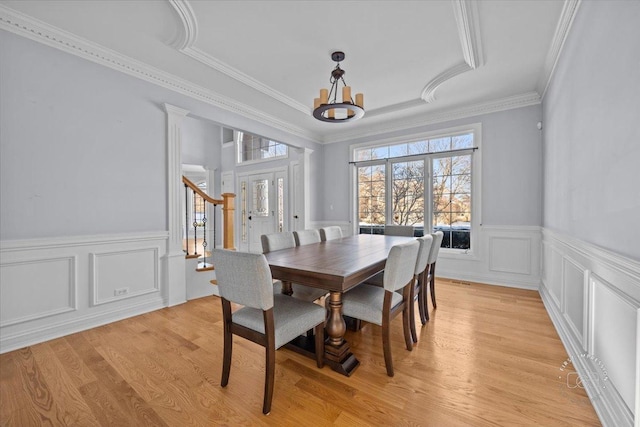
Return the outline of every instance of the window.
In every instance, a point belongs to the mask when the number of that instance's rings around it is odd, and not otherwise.
[[[253,162],[283,158],[288,156],[288,149],[287,145],[265,138],[244,132],[236,131],[237,153],[237,163],[242,163]]]
[[[385,224],[414,226],[416,236],[442,230],[444,234],[442,248],[468,252],[472,249],[474,226],[478,227],[479,195],[472,190],[479,187],[479,168],[474,166],[474,158],[479,158],[478,153],[473,154],[479,144],[480,125],[471,127],[419,139],[372,146],[354,147],[353,156],[356,167],[357,216],[360,233],[383,234]]]

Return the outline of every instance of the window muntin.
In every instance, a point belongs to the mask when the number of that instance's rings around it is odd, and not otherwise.
[[[288,149],[287,145],[265,138],[244,132],[237,131],[237,162],[242,163],[271,160],[288,156]]]
[[[472,225],[479,226],[479,199],[472,189],[479,189],[479,183],[474,182],[479,176],[474,178],[473,171],[475,144],[479,142],[479,125],[472,130],[457,132],[454,128],[450,134],[404,142],[394,142],[390,144],[353,148],[353,159],[357,162],[358,196],[357,216],[361,233],[383,233],[384,224],[413,225],[416,230],[416,236],[440,230],[445,233],[441,248],[449,248],[456,252],[462,251],[467,254],[472,248]],[[363,202],[362,171],[369,167],[376,167],[385,171],[388,178],[385,182],[386,201],[385,214],[379,213],[377,224],[373,225],[364,209],[369,207]],[[416,166],[422,164],[422,180],[415,168],[410,170],[409,165]]]
[[[384,165],[373,165],[364,167],[357,167],[358,203],[358,217],[361,231],[365,228],[371,233],[376,229],[380,229],[384,226],[386,218],[386,171]]]

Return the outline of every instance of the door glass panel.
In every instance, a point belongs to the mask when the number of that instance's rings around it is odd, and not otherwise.
[[[277,178],[277,201],[278,207],[277,211],[278,213],[277,222],[277,226],[278,232],[282,232],[284,229],[284,178]]]
[[[247,185],[246,181],[242,181],[240,186],[241,188],[241,224],[242,232],[241,234],[242,238],[242,242],[247,242],[247,190]]]
[[[269,188],[267,178],[262,180],[257,180],[253,182],[252,197],[253,205],[252,214],[259,217],[265,217],[269,216]]]

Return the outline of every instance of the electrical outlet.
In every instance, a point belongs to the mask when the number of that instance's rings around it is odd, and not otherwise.
[[[120,296],[128,294],[129,290],[129,288],[119,288],[114,290],[114,295],[116,296]]]

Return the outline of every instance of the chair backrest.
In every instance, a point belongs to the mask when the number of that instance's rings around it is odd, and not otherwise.
[[[433,240],[433,236],[429,235],[421,237],[417,239],[420,245],[414,272],[415,275],[422,273],[426,268],[428,264],[428,260],[432,249]]]
[[[428,264],[432,264],[436,262],[441,245],[443,240],[444,234],[442,231],[437,231],[436,233],[432,233],[433,239],[432,249],[428,260]]]
[[[326,241],[341,238],[343,237],[342,231],[340,227],[338,226],[328,226],[330,227],[326,227],[319,229],[321,238],[322,241]]]
[[[291,248],[296,246],[296,242],[294,236],[292,232],[279,232],[281,233],[276,233],[264,235],[261,236],[261,240],[263,251],[263,253],[267,253],[283,249]]]
[[[385,225],[384,232],[385,235],[404,236],[414,237],[414,231],[413,226],[388,225]]]
[[[321,242],[320,232],[316,229],[311,229],[309,230],[294,231],[295,241],[296,245],[299,246],[315,243]]]
[[[433,264],[438,258],[438,252],[440,252],[440,247],[442,244],[442,240],[444,237],[444,233],[441,231],[437,231],[434,233],[430,233],[433,237],[433,243],[431,246],[431,252],[429,255],[429,261],[427,261],[427,264]]]
[[[383,281],[384,289],[390,291],[395,291],[402,288],[406,285],[413,279],[416,262],[420,245],[417,239],[400,244],[394,245],[390,251],[385,266]]]
[[[249,307],[263,310],[267,310],[273,307],[274,300],[273,291],[273,283],[270,269],[264,254],[247,253],[221,249],[214,249],[212,253],[212,259],[215,264],[215,269],[218,288],[222,297],[229,301]]]

